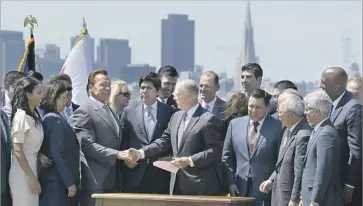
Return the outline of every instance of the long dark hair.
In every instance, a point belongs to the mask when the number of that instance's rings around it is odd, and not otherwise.
[[[59,98],[61,94],[67,91],[67,89],[64,83],[60,80],[54,79],[49,80],[51,81],[46,82],[43,86],[43,97],[41,101],[40,108],[42,108],[44,110],[44,114],[51,113],[58,113],[57,108],[56,102],[58,98]]]
[[[32,93],[36,86],[37,86],[41,83],[39,81],[32,77],[27,76],[18,80],[15,86],[14,92],[12,93],[14,94],[11,101],[12,108],[11,119],[11,123],[13,120],[17,109],[20,109],[25,111],[27,115],[31,116],[34,120],[36,124],[40,123],[40,119],[38,115],[37,116],[36,111],[35,109],[33,113],[30,109],[27,96],[27,93]]]

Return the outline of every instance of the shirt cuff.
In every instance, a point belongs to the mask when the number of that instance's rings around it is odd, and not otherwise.
[[[138,151],[140,154],[141,158],[139,159],[144,159],[145,158],[145,154],[144,150],[140,149]]]
[[[319,206],[319,204],[315,202],[311,202],[312,205],[315,206]]]
[[[356,188],[354,186],[347,184],[344,185],[346,186],[353,189]]]
[[[193,161],[191,157],[188,157],[190,165],[188,166],[193,167],[195,166]]]

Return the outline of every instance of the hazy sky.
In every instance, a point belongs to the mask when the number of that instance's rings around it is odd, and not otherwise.
[[[90,35],[96,39],[104,37],[129,39],[132,50],[132,63],[148,63],[158,67],[160,62],[161,20],[171,13],[188,14],[190,19],[195,20],[195,54],[196,64],[202,64],[205,70],[213,70],[219,72],[226,71],[231,78],[234,74],[235,66],[241,43],[247,2],[243,1],[3,1],[1,8],[1,29],[27,31],[23,27],[23,21],[26,16],[31,14],[37,18],[39,25],[35,32],[37,44],[54,43],[61,47],[62,58],[70,51],[70,36],[79,34],[82,24],[82,16],[86,18]],[[300,80],[314,80],[319,78],[321,71],[328,66],[343,65],[343,48],[341,40],[343,36],[351,36],[351,56],[361,64],[362,60],[362,1],[345,1],[251,1],[252,22],[254,26],[254,35],[257,54],[266,76],[276,80],[288,78],[295,81]]]

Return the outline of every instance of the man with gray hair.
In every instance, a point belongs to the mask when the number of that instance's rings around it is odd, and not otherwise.
[[[332,102],[327,94],[323,91],[317,91],[308,94],[304,99],[305,107],[305,114],[309,125],[314,128],[311,135],[304,160],[302,180],[302,189],[301,191],[303,206],[343,206],[339,171],[340,147],[340,137],[329,117]]]
[[[140,159],[153,157],[167,151],[171,146],[173,153],[173,159],[169,158],[172,164],[179,169],[176,175],[172,173],[170,184],[170,194],[195,195],[220,195],[220,178],[218,171],[220,166],[222,149],[222,144],[220,136],[220,120],[207,110],[202,107],[198,102],[198,86],[194,80],[185,80],[177,83],[174,93],[174,97],[180,110],[171,117],[169,124],[163,135],[150,144],[139,150],[133,149],[128,149],[136,162]]]
[[[304,104],[302,99],[297,95],[289,93],[284,93],[283,101],[281,100],[282,96],[279,97],[278,114],[279,118],[286,129],[285,129],[279,151],[278,159],[276,164],[276,168],[268,180],[264,181],[260,186],[260,190],[267,193],[272,188],[272,200],[271,205],[286,206],[296,206],[300,203],[301,180],[305,155],[310,135],[312,130],[304,116]]]

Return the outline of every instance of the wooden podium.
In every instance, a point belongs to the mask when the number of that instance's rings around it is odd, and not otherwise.
[[[170,195],[163,195],[141,194],[119,193],[112,194],[93,194],[92,198],[96,199],[96,206],[227,206],[231,205],[246,206],[252,206],[252,202],[255,198],[237,197],[211,196],[204,196]]]

